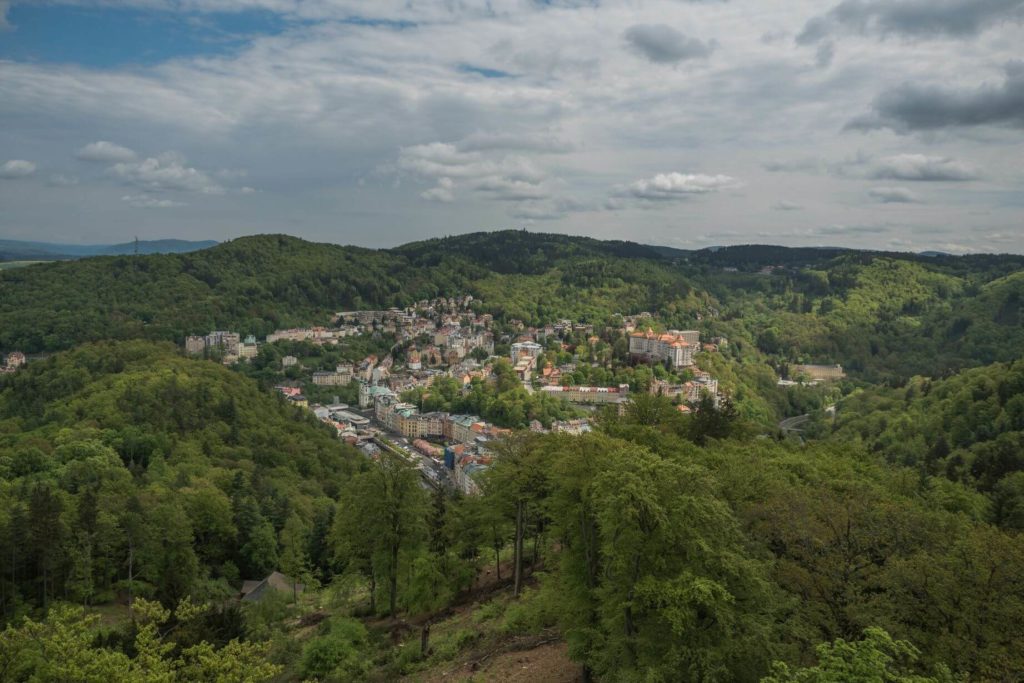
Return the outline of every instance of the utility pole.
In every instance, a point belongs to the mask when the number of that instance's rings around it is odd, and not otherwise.
[[[134,255],[137,256],[139,255],[139,240],[137,236],[135,236],[134,241]]]

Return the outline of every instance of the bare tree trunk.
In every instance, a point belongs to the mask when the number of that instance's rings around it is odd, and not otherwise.
[[[371,614],[376,614],[376,601],[375,597],[376,591],[376,577],[375,573],[371,568],[370,577],[370,610]]]
[[[389,608],[389,615],[394,616],[397,611],[397,591],[398,565],[399,545],[396,543],[392,545],[391,552],[390,583]]]
[[[421,629],[421,657],[426,659],[429,649],[429,641],[431,626],[429,619]]]
[[[133,585],[134,545],[129,535],[128,571],[128,607],[130,619],[133,615]]]
[[[516,507],[516,522],[514,546],[514,597],[518,597],[521,593],[522,583],[523,547],[523,541],[524,513],[525,503],[519,500]]]

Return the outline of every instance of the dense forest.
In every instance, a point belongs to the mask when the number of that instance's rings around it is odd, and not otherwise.
[[[248,237],[190,254],[101,257],[0,271],[0,350],[41,354],[0,382],[0,681],[285,681],[498,680],[522,673],[532,652],[554,656],[539,680],[754,682],[766,683],[1016,681],[1024,669],[1024,256],[953,257],[756,246],[691,251],[512,231],[444,238],[382,251],[313,244],[285,236]],[[630,384],[632,401],[622,415],[609,407],[592,414],[593,432],[579,436],[518,432],[492,445],[495,456],[475,496],[426,487],[417,469],[386,449],[372,458],[338,440],[335,432],[271,391],[273,384],[372,353],[403,352],[392,335],[368,335],[334,348],[279,341],[236,370],[179,351],[183,335],[223,328],[261,335],[277,327],[326,322],[339,310],[407,305],[421,298],[469,293],[477,311],[494,313],[497,336],[565,317],[594,324],[593,337],[571,335],[546,344],[542,361],[567,367],[565,383]],[[576,416],[577,410],[524,388],[505,362],[495,362],[492,382],[443,380],[404,395],[423,409],[473,413],[512,427]],[[694,329],[724,342],[686,371],[630,363],[621,317],[647,311],[655,329]],[[720,403],[705,395],[688,414],[648,389],[656,378],[683,382],[699,369],[712,374],[724,390]],[[795,363],[842,363],[846,378],[818,386],[778,384]],[[291,584],[260,601],[238,601],[243,582],[282,572]],[[803,430],[782,432],[780,418],[806,415]],[[282,368],[284,354],[297,355],[303,367]],[[354,386],[322,389],[352,400]]]
[[[918,376],[901,388],[868,388],[852,394],[842,402],[832,429],[834,439],[842,441],[861,441],[871,451],[882,454],[893,463],[919,469],[923,476],[942,476],[986,494],[990,500],[988,514],[995,523],[1012,529],[1024,529],[1024,361],[967,370],[950,378],[935,380]]]
[[[214,600],[234,595],[241,579],[263,578],[288,551],[288,525],[325,526],[346,476],[360,461],[322,425],[274,396],[260,391],[255,383],[212,363],[182,359],[170,345],[125,342],[89,344],[0,379],[0,541],[6,550],[0,558],[0,611],[7,618],[61,599],[84,605],[107,603],[122,594],[157,599],[171,607],[184,597]]]

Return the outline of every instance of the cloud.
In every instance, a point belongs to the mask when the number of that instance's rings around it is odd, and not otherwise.
[[[979,171],[972,165],[947,157],[928,156],[920,154],[903,154],[882,158],[870,163],[866,176],[873,179],[886,179],[927,182],[931,181],[944,182],[959,182],[975,180],[980,177]]]
[[[86,145],[78,150],[75,157],[83,161],[103,163],[112,163],[133,161],[136,157],[136,153],[132,150],[126,147],[107,141],[100,140]]]
[[[458,187],[466,188],[488,199],[513,202],[534,201],[549,198],[552,194],[546,173],[527,158],[520,155],[499,153],[507,146],[513,144],[512,138],[480,137],[466,145],[474,151],[464,151],[459,145],[438,142],[401,148],[396,165],[398,170],[409,172],[422,179],[436,181],[437,186],[421,193],[419,197],[431,201],[452,202]]]
[[[438,180],[437,186],[421,193],[420,196],[425,200],[446,203],[454,202],[454,182],[449,178],[443,177]]]
[[[73,18],[72,1],[105,13],[114,4],[150,12],[212,13],[259,2],[282,30],[256,28],[228,44],[194,47],[204,35],[182,25],[183,49],[142,58],[130,49],[111,55],[122,63],[100,65],[79,50],[63,61],[49,48],[31,60],[12,53],[0,63],[0,150],[39,162],[35,180],[8,182],[0,211],[0,233],[36,224],[54,240],[87,207],[88,227],[116,242],[126,214],[148,214],[137,229],[153,237],[207,231],[214,237],[287,229],[306,238],[337,239],[331,219],[344,214],[347,242],[386,247],[434,234],[510,223],[509,217],[559,221],[552,230],[605,237],[627,233],[635,215],[601,210],[603,204],[626,211],[683,205],[694,236],[727,225],[741,243],[764,231],[795,244],[812,238],[811,225],[880,222],[895,212],[865,194],[870,187],[903,186],[932,201],[917,183],[874,168],[877,159],[905,151],[975,161],[986,173],[978,184],[959,184],[955,202],[919,212],[943,226],[979,225],[1009,235],[1020,222],[1021,197],[1014,130],[980,130],[934,147],[895,146],[891,135],[835,135],[852,116],[869,112],[875,97],[902,82],[973,90],[990,78],[993,90],[1004,83],[1000,66],[1019,51],[1020,25],[1005,23],[970,43],[856,39],[841,25],[806,49],[793,51],[791,40],[809,16],[828,12],[843,0],[758,5],[756,21],[737,3],[686,4],[678,0],[632,3],[585,0],[374,0],[116,0],[56,0],[54,18]],[[653,25],[720,47],[705,61],[655,62],[623,35],[629,28]],[[743,177],[746,187],[717,198],[667,190],[631,189],[632,182],[672,170]],[[83,162],[60,163],[93,141],[108,141],[137,150],[134,158],[95,164],[97,170],[127,164],[101,178]],[[184,153],[200,182],[156,176],[138,166],[166,148]],[[266,191],[211,219],[196,198],[211,184],[234,196],[245,183]],[[679,235],[674,211],[645,211],[644,232],[648,241],[665,244]],[[189,202],[188,208],[153,211],[131,210],[121,195]],[[38,187],[53,173],[77,173],[82,183],[72,191]],[[516,75],[512,78],[484,78],[457,68],[460,63]],[[867,160],[840,173],[827,162],[852,157],[860,149]],[[230,28],[236,21],[212,14],[189,19]],[[830,41],[836,46],[828,69],[815,69],[818,49],[826,60]],[[805,205],[805,211],[770,210],[781,199]],[[249,168],[253,179],[243,179],[218,168]],[[674,60],[678,41],[669,43],[661,58]],[[571,196],[590,208],[574,212],[565,198]],[[362,190],[354,185],[362,176],[375,186]],[[876,242],[850,236],[845,246]],[[43,201],[35,191],[52,193],[57,201]],[[1024,235],[1019,235],[1012,249],[1024,250]]]
[[[811,157],[787,160],[771,160],[762,164],[762,168],[769,172],[775,173],[780,172],[803,172],[820,173],[825,169],[826,165],[822,159]]]
[[[778,201],[771,206],[771,209],[775,211],[800,211],[804,209],[803,205],[788,201]]]
[[[11,28],[7,18],[7,14],[10,4],[9,0],[0,0],[0,32]]]
[[[576,146],[554,134],[540,133],[510,133],[476,132],[465,137],[456,144],[457,149],[464,152],[502,150],[513,150],[555,154],[567,153],[575,150]]]
[[[835,224],[837,225],[826,226],[815,230],[816,234],[824,236],[857,235],[874,235],[889,232],[891,227],[883,225],[851,225]]]
[[[511,214],[515,218],[526,221],[549,220],[557,220],[565,217],[570,213],[588,210],[585,206],[574,199],[562,197],[541,201],[531,201],[518,204]]]
[[[925,86],[907,83],[884,92],[876,98],[872,106],[872,113],[852,120],[846,128],[864,130],[888,128],[900,133],[956,127],[969,127],[985,125],[1004,125],[1024,129],[1024,62],[1010,62],[1005,68],[1006,78],[1001,85],[984,85],[972,91],[953,90],[937,86]]]
[[[169,151],[156,157],[152,157],[136,162],[128,162],[118,163],[111,167],[110,174],[123,181],[151,191],[171,190],[216,195],[223,194],[227,191],[218,184],[205,172],[193,167],[186,166],[184,158],[178,154]]]
[[[500,177],[489,177],[469,184],[474,190],[485,193],[491,198],[503,201],[519,201],[543,199],[550,196],[550,191],[540,184]]]
[[[138,208],[172,208],[184,206],[186,204],[168,199],[163,199],[143,194],[137,195],[128,195],[122,196],[121,200],[133,207]]]
[[[813,44],[839,33],[886,36],[893,34],[915,38],[953,37],[960,38],[974,36],[986,29],[1001,23],[1019,21],[1024,17],[1024,0],[844,0],[827,13],[810,18],[796,39],[798,44]]]
[[[7,179],[14,179],[28,177],[35,173],[37,167],[35,163],[29,161],[28,160],[7,160],[0,168],[0,178]]]
[[[49,178],[48,182],[51,186],[58,187],[71,187],[79,184],[79,180],[77,176],[64,174],[52,174]]]
[[[899,187],[876,187],[868,190],[868,195],[880,203],[916,203],[920,201],[917,195],[908,189]]]
[[[655,63],[672,64],[691,59],[701,59],[709,57],[716,47],[714,42],[705,42],[685,35],[665,24],[638,24],[627,29],[623,35],[630,49],[635,53]]]
[[[478,152],[463,152],[455,145],[449,143],[436,142],[401,148],[397,164],[399,169],[411,172],[424,177],[433,178],[439,177],[484,179],[490,177],[500,177],[527,182],[537,183],[544,179],[545,175],[535,164],[524,157],[517,155],[507,155],[496,158],[488,157]]]
[[[640,199],[653,201],[676,200],[685,198],[692,195],[706,194],[726,189],[738,187],[740,184],[735,178],[725,175],[685,174],[676,172],[658,174],[650,178],[638,180],[629,185],[627,189],[628,193],[634,197]]]

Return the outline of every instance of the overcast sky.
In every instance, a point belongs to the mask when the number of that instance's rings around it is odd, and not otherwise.
[[[684,247],[748,243],[1024,253],[1024,0],[549,0],[0,0],[0,238],[113,243],[138,238],[224,239],[259,232],[284,232],[320,241],[379,246],[456,233],[517,227]]]

